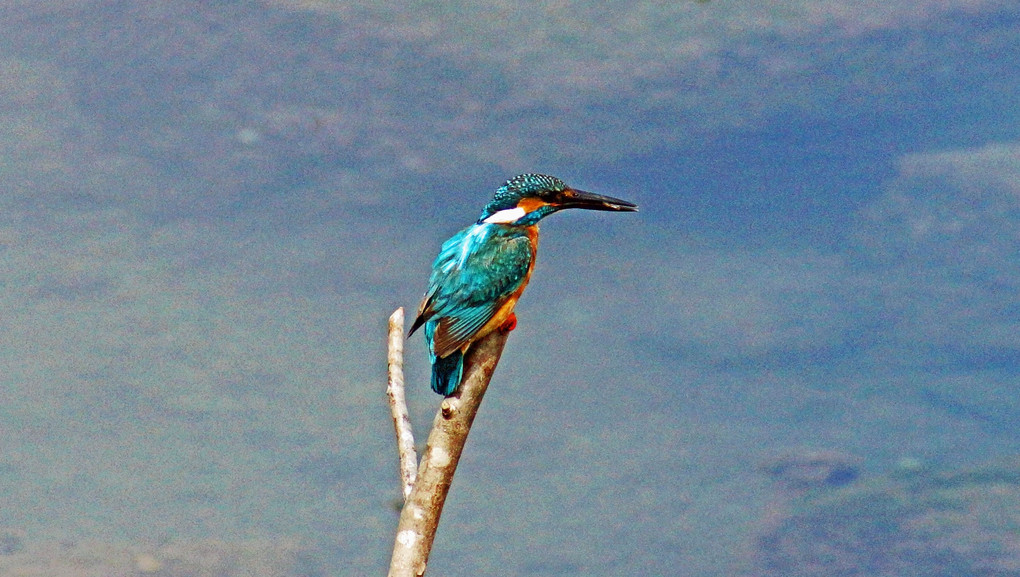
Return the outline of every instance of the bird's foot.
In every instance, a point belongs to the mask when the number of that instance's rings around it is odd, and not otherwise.
[[[517,319],[515,313],[511,313],[507,319],[499,326],[498,330],[505,333],[509,333],[511,331],[516,327],[517,323]]]

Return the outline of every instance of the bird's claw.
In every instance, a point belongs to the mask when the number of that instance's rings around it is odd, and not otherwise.
[[[511,331],[516,327],[517,323],[517,319],[515,313],[511,313],[509,317],[500,325],[498,330],[505,333],[509,333]]]

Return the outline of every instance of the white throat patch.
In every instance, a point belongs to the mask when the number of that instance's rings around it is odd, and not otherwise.
[[[492,224],[497,223],[505,224],[514,222],[521,218],[527,214],[523,208],[517,207],[511,209],[505,209],[497,212],[486,218],[483,222]]]

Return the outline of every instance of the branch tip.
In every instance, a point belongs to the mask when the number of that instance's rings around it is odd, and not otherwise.
[[[388,375],[387,394],[396,436],[399,459],[402,494],[405,501],[411,493],[417,475],[417,455],[415,450],[413,432],[404,394],[403,353],[404,312],[402,307],[397,309],[389,318],[388,335]]]

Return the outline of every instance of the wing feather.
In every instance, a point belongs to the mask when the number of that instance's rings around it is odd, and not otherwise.
[[[499,225],[483,224],[470,226],[444,244],[434,264],[429,286],[412,330],[426,322],[433,323],[432,353],[439,357],[444,357],[467,344],[494,317],[497,312],[522,285],[532,264],[533,251],[526,232]]]

